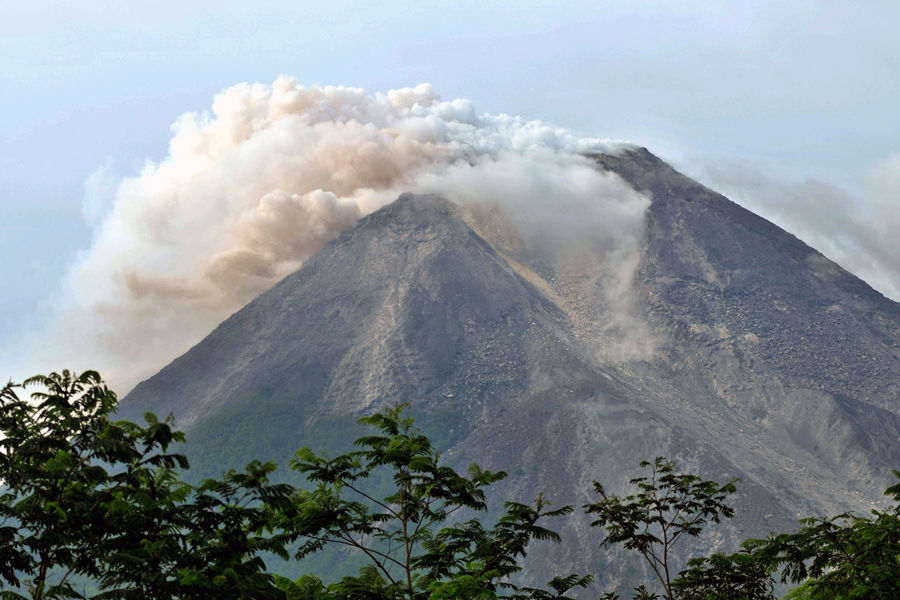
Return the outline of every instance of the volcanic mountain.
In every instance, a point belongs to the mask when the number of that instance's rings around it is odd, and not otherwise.
[[[850,509],[865,510],[876,502],[900,460],[900,307],[790,234],[679,173],[643,148],[591,156],[597,165],[651,198],[628,286],[615,298],[604,285],[603,262],[591,259],[591,248],[563,253],[524,243],[500,211],[454,205],[440,198],[405,194],[334,239],[297,271],[226,320],[198,345],[138,386],[122,402],[126,417],[145,411],[175,415],[178,425],[187,430],[194,467],[203,475],[258,458],[285,462],[299,446],[343,450],[356,435],[355,418],[399,402],[410,402],[413,416],[453,462],[509,471],[497,496],[528,502],[540,492],[558,504],[592,502],[591,481],[598,480],[619,492],[642,460],[664,455],[709,479],[740,478],[735,517],[700,540],[703,549],[731,549],[743,538],[791,528],[798,517]],[[566,542],[558,547],[536,547],[531,555],[535,578],[554,572],[597,572],[606,555],[586,518],[572,518],[559,528]],[[623,569],[603,567],[607,583],[619,578]]]

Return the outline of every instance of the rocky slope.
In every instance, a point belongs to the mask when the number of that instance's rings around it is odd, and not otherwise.
[[[299,270],[220,325],[210,336],[130,393],[122,404],[127,417],[144,410],[173,414],[188,431],[197,470],[210,473],[255,457],[285,460],[301,445],[337,448],[355,433],[352,423],[358,415],[404,400],[451,460],[510,471],[497,496],[527,501],[541,491],[556,502],[582,504],[591,500],[590,483],[597,478],[619,490],[643,459],[663,454],[710,479],[739,477],[738,518],[703,537],[702,549],[727,548],[743,538],[790,527],[797,516],[869,506],[878,501],[891,469],[900,465],[900,307],[789,234],[682,175],[645,150],[629,150],[617,155],[594,155],[598,168],[612,172],[652,198],[628,287],[611,297],[599,261],[591,261],[589,247],[579,256],[550,256],[523,246],[508,227],[488,227],[483,212],[460,208],[437,198],[406,195],[362,221],[327,246]],[[595,571],[605,557],[585,519],[572,518],[563,526],[564,546],[534,550],[532,574],[538,578],[557,570]],[[605,583],[615,582],[625,571],[621,564],[603,569]]]

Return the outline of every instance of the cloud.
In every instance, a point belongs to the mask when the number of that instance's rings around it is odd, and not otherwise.
[[[290,77],[281,77],[271,84],[239,84],[217,94],[208,113],[185,113],[174,123],[167,156],[133,176],[115,179],[111,162],[97,171],[87,183],[83,214],[93,229],[93,242],[70,269],[58,298],[50,337],[42,333],[43,358],[48,364],[100,369],[123,391],[187,349],[229,315],[298,267],[327,241],[406,191],[438,193],[453,201],[500,206],[530,239],[591,240],[611,255],[636,253],[642,213],[649,202],[613,175],[596,170],[583,153],[613,150],[621,146],[516,116],[479,114],[468,100],[442,100],[429,84],[371,95],[355,87],[304,87]]]
[[[112,206],[121,176],[116,172],[114,159],[110,156],[104,163],[91,174],[85,182],[81,210],[82,217],[89,227],[95,228],[104,220]]]
[[[898,252],[897,235],[900,224],[900,156],[895,156],[880,163],[871,169],[865,181],[863,197],[856,197],[842,189],[817,180],[790,182],[773,178],[746,166],[709,166],[705,175],[712,187],[749,209],[779,225],[862,279],[889,298],[900,302],[900,256]]]

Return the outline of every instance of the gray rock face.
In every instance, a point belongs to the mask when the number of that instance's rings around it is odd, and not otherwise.
[[[227,320],[203,341],[152,378],[136,387],[125,404],[151,407],[162,413],[174,412],[181,425],[190,429],[218,410],[263,392],[268,396],[292,399],[293,407],[311,424],[317,416],[360,414],[405,401],[436,406],[448,403],[461,419],[474,423],[484,418],[495,398],[504,400],[525,394],[533,378],[544,377],[562,382],[592,370],[573,352],[568,325],[561,311],[521,277],[487,243],[455,216],[456,208],[439,198],[404,195],[390,206],[374,214],[321,251],[308,264]]]
[[[331,242],[302,268],[220,325],[212,334],[132,392],[122,401],[125,417],[147,410],[174,414],[192,442],[194,468],[211,473],[255,457],[285,460],[300,446],[337,446],[355,433],[351,425],[358,416],[404,400],[451,460],[510,472],[497,497],[529,501],[540,491],[556,502],[580,505],[592,500],[590,481],[600,479],[616,492],[636,473],[638,461],[663,454],[710,479],[740,478],[736,518],[680,552],[731,548],[743,538],[791,527],[798,516],[867,507],[877,501],[900,457],[900,307],[787,233],[680,174],[646,150],[594,156],[598,165],[652,196],[634,285],[632,315],[654,342],[651,355],[618,359],[598,350],[608,340],[588,325],[605,306],[603,293],[590,277],[573,277],[572,269],[512,247],[510,235],[479,235],[468,211],[436,198],[405,195]],[[609,559],[586,518],[574,517],[559,526],[567,543],[558,548],[534,548],[529,576],[538,579],[555,572],[598,571],[598,561]],[[622,577],[625,561],[603,567],[604,585]]]
[[[790,234],[674,171],[644,149],[617,157],[600,157],[597,162],[621,175],[637,188],[651,192],[654,200],[647,214],[644,253],[639,275],[642,297],[650,323],[666,340],[662,358],[678,380],[694,381],[706,388],[710,409],[727,411],[742,424],[737,434],[751,432],[767,445],[780,448],[785,457],[799,459],[793,469],[808,471],[818,464],[822,468],[807,482],[820,506],[829,502],[816,491],[824,477],[837,475],[833,484],[864,494],[878,489],[888,469],[900,463],[900,307]]]
[[[898,340],[900,336],[900,307],[790,234],[678,173],[644,150],[618,158],[602,157],[598,161],[619,174],[637,188],[651,192],[654,200],[647,219],[647,240],[641,278],[646,284],[653,316],[674,326],[678,338],[690,337],[691,325],[725,325],[730,335],[750,341],[753,355],[791,380],[793,384],[840,394],[889,410],[897,410],[898,385]]]

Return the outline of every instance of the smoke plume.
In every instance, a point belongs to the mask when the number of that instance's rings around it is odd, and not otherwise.
[[[109,164],[96,172],[83,210],[93,228],[92,245],[77,258],[65,281],[49,346],[54,347],[53,363],[101,369],[121,391],[195,344],[220,321],[297,268],[328,240],[406,191],[437,193],[459,203],[499,206],[528,237],[565,239],[572,243],[590,237],[611,255],[633,255],[646,199],[612,175],[598,171],[584,153],[616,150],[616,145],[517,117],[479,114],[469,100],[442,101],[429,84],[372,95],[354,87],[302,87],[295,79],[281,77],[272,84],[239,84],[217,94],[209,112],[184,114],[174,123],[167,156],[159,163],[148,163],[139,174],[111,182]]]

